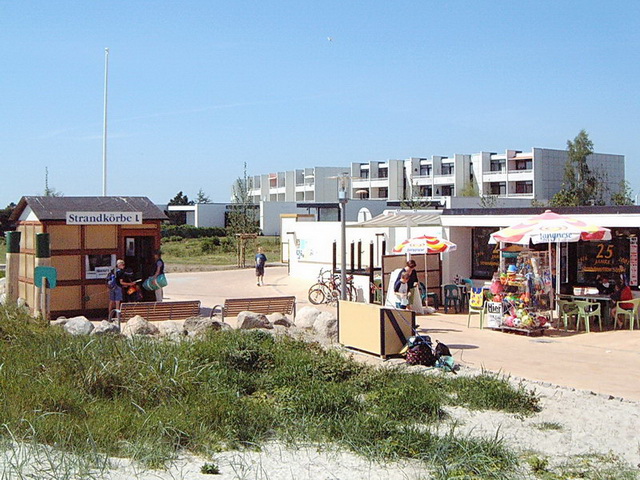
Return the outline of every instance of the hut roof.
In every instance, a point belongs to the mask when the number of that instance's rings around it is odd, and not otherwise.
[[[9,220],[17,221],[26,207],[30,207],[38,219],[42,221],[65,220],[67,212],[142,212],[142,220],[164,220],[168,219],[165,213],[146,197],[120,197],[110,196],[76,197],[30,196],[21,197]]]

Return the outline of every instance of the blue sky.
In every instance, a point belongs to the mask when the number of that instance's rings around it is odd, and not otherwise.
[[[50,186],[68,196],[102,194],[102,140],[104,48],[110,48],[109,72],[108,185],[109,195],[142,195],[164,204],[180,190],[193,199],[201,187],[214,201],[228,201],[231,183],[242,175],[244,161],[250,174],[398,158],[542,147],[562,149],[584,127],[599,152],[625,154],[627,177],[635,194],[640,191],[640,95],[640,1],[548,1],[242,1],[18,1],[1,0],[0,5],[0,165],[0,207],[43,192],[47,167]]]

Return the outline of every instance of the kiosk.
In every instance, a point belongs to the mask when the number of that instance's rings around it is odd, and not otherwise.
[[[20,245],[18,279],[18,294],[33,311],[37,304],[34,272],[36,264],[36,239],[38,234],[47,233],[50,240],[50,264],[57,270],[57,287],[51,291],[50,306],[51,317],[80,315],[93,316],[106,315],[109,299],[106,277],[118,258],[125,260],[126,266],[132,269],[135,279],[145,279],[154,272],[153,251],[160,248],[161,234],[160,230],[161,222],[167,219],[165,213],[146,197],[61,197],[27,196],[21,199],[11,216],[20,235]]]

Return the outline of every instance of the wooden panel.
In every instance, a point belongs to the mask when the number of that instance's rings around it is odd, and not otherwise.
[[[81,227],[76,225],[48,225],[48,231],[50,234],[51,250],[81,249]]]
[[[82,308],[81,295],[81,286],[60,286],[51,290],[51,300],[50,307],[51,311],[60,311],[80,309]]]
[[[261,313],[267,315],[272,313],[295,314],[296,297],[292,296],[286,297],[262,297],[252,298],[226,299],[224,306],[224,316],[228,316],[232,317],[236,316],[243,311],[249,311],[257,313]]]
[[[401,330],[405,340],[413,334],[414,326],[414,312],[406,310],[387,309],[383,309],[383,326],[384,346],[382,354],[386,356],[399,354],[406,342],[402,340],[396,331],[395,327],[392,323],[391,319],[395,320],[397,327]]]
[[[25,262],[25,278],[32,279],[34,278],[35,259],[35,255],[25,255],[24,264]]]
[[[85,285],[86,301],[85,308],[90,310],[97,309],[107,309],[109,302],[109,291],[107,287],[106,283],[102,284]]]
[[[32,284],[26,284],[25,287],[25,297],[24,297],[28,305],[33,309],[35,305],[36,300],[35,295],[35,286]]]
[[[29,285],[23,282],[19,282],[18,285],[18,297],[21,298],[26,299],[26,290],[28,286]]]
[[[19,255],[19,277],[23,277],[26,278],[26,274],[27,270],[26,260],[27,254],[21,253]]]
[[[15,229],[21,233],[20,242],[20,247],[21,251],[25,249],[26,247],[26,226],[24,225],[20,225]]]
[[[117,249],[117,225],[92,225],[84,227],[85,235],[85,248],[90,249],[111,249],[115,252]]]
[[[81,264],[83,259],[81,255],[53,255],[51,258],[51,265],[57,269],[58,280],[62,281],[71,280],[82,280]]]
[[[345,301],[339,301],[338,314],[338,338],[339,342],[346,346],[351,347],[378,355],[382,354],[380,318],[380,313],[381,307],[377,305]]]
[[[134,230],[146,230],[159,228],[157,224],[141,224],[139,225],[126,225],[126,228],[127,232]]]
[[[29,225],[25,226],[24,238],[25,242],[24,245],[26,249],[34,249],[35,247],[35,237],[34,235],[35,229],[33,225]]]

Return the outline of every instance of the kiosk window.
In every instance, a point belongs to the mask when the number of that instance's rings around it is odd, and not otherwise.
[[[107,279],[108,273],[116,267],[116,254],[107,254],[103,255],[97,254],[85,255],[86,279]]]

